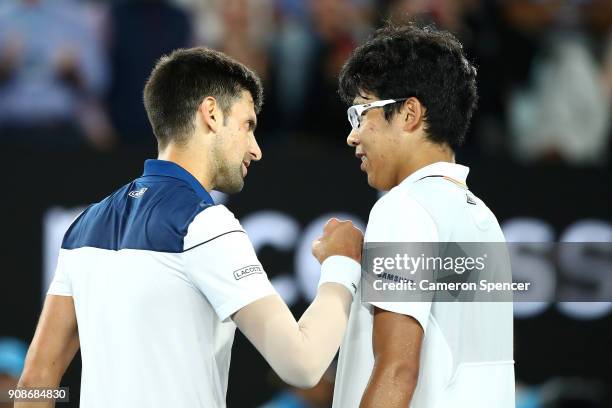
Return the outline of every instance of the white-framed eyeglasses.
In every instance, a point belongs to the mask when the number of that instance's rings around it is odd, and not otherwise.
[[[357,129],[360,127],[362,116],[364,113],[371,109],[385,106],[391,104],[407,100],[408,98],[400,98],[398,99],[390,99],[374,101],[369,103],[364,104],[354,105],[348,108],[347,113],[348,119],[353,129]]]

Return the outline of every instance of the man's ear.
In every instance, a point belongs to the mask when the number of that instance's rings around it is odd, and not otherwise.
[[[404,130],[409,132],[413,132],[419,128],[423,124],[425,112],[425,108],[417,98],[412,97],[404,101],[401,111],[401,114],[404,121]]]
[[[219,105],[214,97],[209,96],[205,98],[199,106],[198,113],[201,117],[203,122],[211,131],[216,133],[223,122],[223,114],[219,106]]]

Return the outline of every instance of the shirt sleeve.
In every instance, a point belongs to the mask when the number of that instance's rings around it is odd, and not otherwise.
[[[435,242],[439,240],[436,224],[427,210],[415,199],[399,191],[391,191],[377,202],[371,211],[367,226],[365,237],[365,242]],[[417,302],[367,302],[372,305],[384,310],[411,316],[417,320],[425,332],[426,330],[431,308],[431,302],[425,301]]]
[[[47,293],[49,295],[72,296],[72,286],[69,274],[68,267],[68,263],[66,259],[70,255],[68,251],[64,249],[60,249],[56,270],[52,281]]]
[[[221,204],[207,209],[200,213],[189,226],[184,245],[184,256],[187,276],[209,301],[222,321],[226,319],[245,306],[261,298],[277,293],[271,284],[262,266],[246,233],[238,221],[230,211]]]

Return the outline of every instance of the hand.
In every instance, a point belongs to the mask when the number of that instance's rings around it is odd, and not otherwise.
[[[351,221],[340,221],[333,217],[325,224],[322,236],[312,242],[312,252],[316,259],[321,263],[330,256],[337,255],[347,256],[361,263],[361,258],[363,242],[363,235],[362,231],[355,227]]]

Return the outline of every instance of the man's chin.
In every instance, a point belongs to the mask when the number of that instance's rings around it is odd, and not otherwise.
[[[383,191],[385,192],[390,190],[390,189],[394,187],[388,183],[385,183],[375,177],[370,173],[368,173],[367,181],[369,186],[379,191]]]
[[[214,189],[216,190],[227,194],[235,194],[241,192],[244,186],[244,181],[242,178],[239,182],[238,179],[236,182],[230,183],[223,185],[218,186]]]
[[[378,190],[379,188],[377,182],[375,178],[371,173],[367,173],[367,181],[369,186]]]

